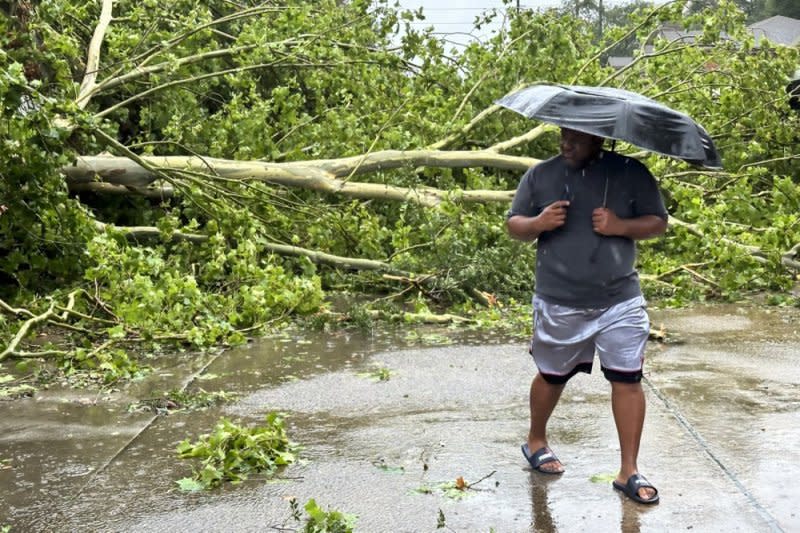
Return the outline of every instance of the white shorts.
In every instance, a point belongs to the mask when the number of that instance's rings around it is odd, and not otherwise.
[[[531,342],[531,354],[543,378],[551,384],[563,384],[578,372],[591,372],[595,351],[599,357],[602,370],[608,381],[637,382],[641,380],[645,349],[649,334],[649,320],[646,310],[646,302],[642,295],[605,308],[576,308],[547,302],[534,295],[533,302],[533,336]]]

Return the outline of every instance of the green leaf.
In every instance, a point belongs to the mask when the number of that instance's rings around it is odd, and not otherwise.
[[[178,484],[181,491],[188,492],[195,492],[203,490],[205,488],[202,483],[197,480],[193,478],[183,478],[175,482]]]
[[[610,483],[616,479],[616,475],[608,473],[598,473],[600,474],[595,474],[590,477],[590,481],[594,483]]]

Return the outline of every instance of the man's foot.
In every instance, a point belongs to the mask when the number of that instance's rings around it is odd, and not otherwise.
[[[549,447],[545,446],[539,447],[535,452],[531,452],[530,445],[526,442],[521,446],[523,454],[533,469],[546,474],[560,474],[564,472],[564,467]]]
[[[639,503],[646,504],[654,504],[659,502],[658,490],[639,473],[635,473],[626,480],[621,481],[619,477],[612,483],[614,489],[619,490],[629,498]]]

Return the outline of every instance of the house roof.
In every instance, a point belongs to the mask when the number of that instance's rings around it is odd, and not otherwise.
[[[747,27],[753,32],[756,39],[765,38],[774,43],[789,46],[800,44],[800,20],[780,15],[776,15],[767,19],[752,24]]]
[[[607,60],[608,65],[613,68],[618,69],[623,67],[631,63],[633,58],[629,56],[609,56]]]
[[[694,43],[697,37],[703,33],[697,30],[686,30],[670,27],[663,27],[659,33],[662,38],[670,42],[679,41],[687,43]]]

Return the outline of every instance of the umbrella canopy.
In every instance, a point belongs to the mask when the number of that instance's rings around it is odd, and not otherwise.
[[[708,133],[690,117],[637,93],[616,88],[556,85],[532,85],[504,97],[495,103],[530,118],[606,138],[621,140],[651,151],[683,160],[692,164],[715,168],[722,167],[721,159]]]

